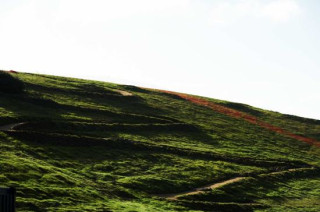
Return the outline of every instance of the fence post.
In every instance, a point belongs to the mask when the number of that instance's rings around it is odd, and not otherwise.
[[[15,201],[16,203],[16,189],[12,187],[8,188],[0,188],[0,212],[16,212]]]

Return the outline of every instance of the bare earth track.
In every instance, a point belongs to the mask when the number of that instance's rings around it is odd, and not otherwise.
[[[164,194],[159,194],[154,196],[156,196],[170,200],[178,200],[180,197],[192,195],[196,195],[198,194],[207,192],[213,189],[216,189],[221,187],[225,185],[235,183],[246,179],[250,176],[246,177],[237,177],[227,180],[221,182],[215,183],[200,187],[190,190],[178,193]],[[282,171],[279,171],[267,173],[266,174],[271,176],[273,175],[277,175],[285,173],[301,172],[308,170],[315,170],[314,166],[310,168],[294,168]]]
[[[0,126],[0,131],[7,131],[14,130],[15,127],[25,124],[25,122],[21,122],[23,123],[15,123],[6,125]]]
[[[189,101],[195,104],[207,107],[212,109],[213,110],[218,112],[235,118],[242,119],[248,122],[259,126],[266,129],[292,138],[309,144],[312,145],[320,147],[320,141],[314,140],[316,139],[308,138],[303,136],[297,135],[281,128],[270,124],[260,120],[256,117],[224,106],[217,104],[214,103],[204,99],[186,94],[162,90],[156,90],[161,92],[175,95],[181,98]]]
[[[183,192],[170,194],[162,194],[157,196],[164,198],[165,198],[169,200],[176,200],[180,197],[182,196],[193,195],[206,192],[207,191],[213,189],[218,188],[227,184],[230,184],[244,179],[246,177],[237,177],[228,180],[217,183],[211,184],[191,190]]]
[[[118,93],[124,96],[133,96],[133,94],[129,92],[122,90],[116,90]]]
[[[207,192],[213,189],[219,188],[225,185],[230,184],[241,181],[249,177],[245,177],[239,176],[240,177],[231,178],[231,179],[220,182],[217,183],[217,182],[189,190],[183,192],[177,193],[164,194],[160,194],[154,195],[169,200],[170,200],[174,201],[183,196],[196,195],[198,194]],[[21,123],[16,123],[0,126],[0,131],[9,131],[16,130],[13,128],[15,128],[22,125],[26,123],[27,122],[23,122]],[[289,169],[285,171],[284,172],[293,172],[301,170],[306,169],[306,168],[299,168],[295,169]],[[271,172],[267,174],[269,175],[275,175],[283,172],[284,171],[279,171],[281,172]],[[307,169],[311,169],[309,168],[307,168]]]

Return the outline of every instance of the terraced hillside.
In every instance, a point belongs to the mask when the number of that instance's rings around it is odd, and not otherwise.
[[[33,74],[0,72],[0,90],[0,185],[5,186],[13,186],[17,188],[17,203],[18,211],[320,211],[320,121],[282,114],[264,110],[241,104],[177,93],[102,82]]]

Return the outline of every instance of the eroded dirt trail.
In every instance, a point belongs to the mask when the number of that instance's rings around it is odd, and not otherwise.
[[[5,131],[14,130],[15,127],[25,124],[24,122],[22,123],[17,123],[11,124],[0,126],[0,131]]]
[[[320,147],[320,141],[318,141],[314,139],[294,134],[281,128],[257,119],[257,117],[229,108],[226,107],[218,104],[216,104],[207,100],[192,96],[185,94],[168,91],[162,90],[158,90],[161,92],[172,94],[178,96],[195,104],[208,107],[218,112],[235,118],[242,119],[253,124],[258,125],[266,129],[292,138],[306,143]]]
[[[178,193],[164,194],[159,194],[154,196],[156,196],[170,200],[178,200],[179,197],[185,196],[194,195],[207,192],[213,189],[216,189],[221,187],[225,185],[234,183],[250,178],[250,176],[244,177],[242,177],[238,176],[240,177],[231,178],[231,179],[216,183],[215,183],[200,187],[190,190]],[[271,175],[283,175],[284,173],[295,172],[303,172],[313,170],[315,170],[315,167],[311,167],[307,168],[293,168],[282,171],[277,171],[266,173],[264,174]],[[251,177],[254,176],[253,174]]]
[[[177,200],[179,197],[184,196],[193,195],[206,192],[207,190],[218,188],[227,184],[230,184],[245,179],[245,177],[238,177],[217,183],[211,184],[191,190],[183,192],[170,194],[166,194],[158,195],[160,197],[165,198],[169,200]]]
[[[121,90],[115,90],[115,91],[124,96],[133,96],[133,94],[127,91]]]

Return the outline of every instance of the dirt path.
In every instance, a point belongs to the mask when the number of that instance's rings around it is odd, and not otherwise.
[[[156,196],[170,200],[176,200],[180,197],[185,196],[194,195],[207,192],[213,189],[219,188],[225,185],[230,184],[241,181],[250,177],[251,176],[246,176],[248,177],[237,177],[217,183],[215,183],[200,187],[190,190],[178,193],[164,194],[159,194],[154,196]],[[293,168],[281,171],[277,171],[266,173],[264,174],[271,175],[281,175],[286,172],[296,172],[310,170],[314,170],[314,167],[310,167],[308,168]]]
[[[306,143],[320,147],[320,141],[314,140],[316,139],[308,138],[303,136],[297,135],[281,128],[260,120],[256,117],[224,106],[214,103],[204,99],[186,94],[162,90],[157,90],[161,92],[172,94],[178,96],[195,104],[196,104],[210,108],[218,112],[235,118],[242,119],[248,122],[259,126],[266,129],[286,136]]]
[[[133,94],[129,92],[121,90],[114,90],[124,96],[133,96]]]
[[[11,124],[0,126],[0,131],[7,131],[14,130],[15,127],[25,124],[25,122],[21,122],[23,123],[17,123]]]
[[[178,193],[166,194],[162,194],[157,196],[165,198],[169,200],[176,200],[180,197],[182,196],[193,195],[206,192],[207,190],[218,188],[227,184],[230,184],[245,179],[245,177],[238,177],[217,183],[207,185],[202,187],[196,188],[192,190],[187,191]]]

